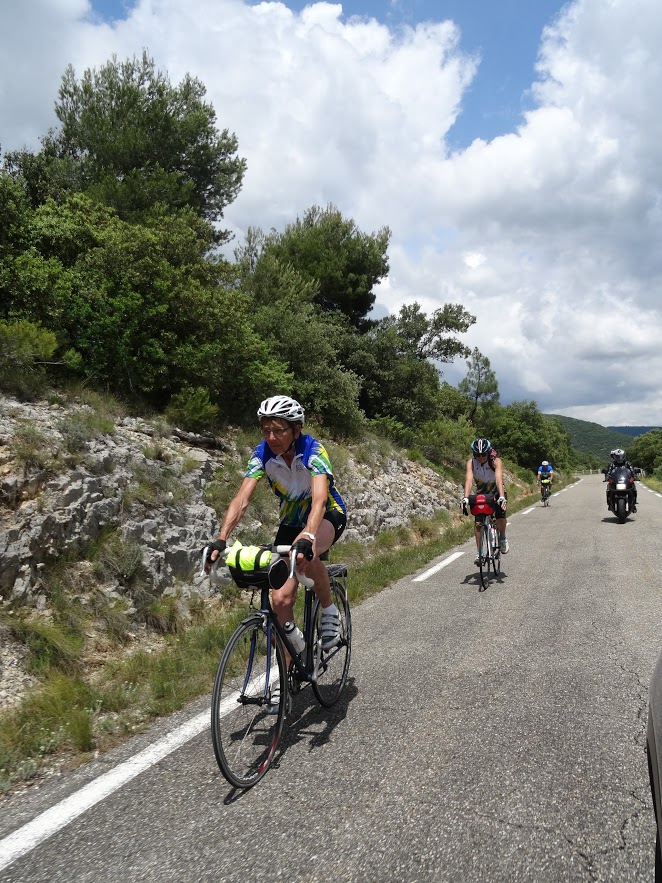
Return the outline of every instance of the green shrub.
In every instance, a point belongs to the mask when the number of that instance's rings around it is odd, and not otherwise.
[[[186,430],[194,431],[207,430],[214,425],[219,411],[218,406],[211,402],[208,390],[202,387],[184,387],[181,391],[173,395],[166,410],[168,420]]]
[[[0,321],[0,388],[16,396],[28,398],[37,394],[44,388],[46,375],[42,362],[50,360],[57,348],[57,339],[54,333],[43,328],[38,324],[25,321],[10,322]]]

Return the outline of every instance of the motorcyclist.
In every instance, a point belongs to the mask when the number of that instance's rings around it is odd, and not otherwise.
[[[626,457],[626,452],[622,449],[618,448],[612,450],[610,454],[610,461],[604,471],[605,477],[604,481],[608,482],[609,477],[616,468],[627,468],[636,481],[636,473],[635,469],[629,462]],[[632,487],[633,498],[632,513],[636,513],[637,509],[637,492],[636,483],[633,482]],[[609,510],[609,488],[607,488],[607,505]]]

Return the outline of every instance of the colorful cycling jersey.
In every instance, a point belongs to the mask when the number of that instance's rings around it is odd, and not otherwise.
[[[553,468],[551,464],[546,465],[548,466],[542,466],[544,465],[539,466],[538,471],[538,473],[548,474],[553,472]]]
[[[281,455],[274,455],[265,440],[255,448],[244,475],[258,480],[266,474],[271,488],[279,500],[281,524],[293,526],[305,526],[312,501],[311,476],[316,475],[326,475],[328,490],[326,511],[338,511],[346,514],[345,503],[335,487],[331,464],[325,449],[319,441],[310,435],[301,434],[295,444],[295,455],[290,467]]]
[[[478,493],[498,493],[494,468],[490,466],[489,459],[485,463],[481,463],[476,458],[472,458],[472,470]]]

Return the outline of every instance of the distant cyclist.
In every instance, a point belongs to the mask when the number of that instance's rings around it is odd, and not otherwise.
[[[540,490],[542,491],[542,480],[545,479],[549,481],[550,492],[554,478],[554,471],[552,465],[547,460],[543,460],[537,471],[537,483]]]
[[[485,438],[477,438],[470,444],[474,456],[466,462],[466,471],[463,504],[466,508],[473,483],[476,483],[477,493],[498,495],[495,510],[497,528],[499,533],[499,549],[502,554],[507,554],[509,550],[508,541],[506,535],[507,522],[506,517],[507,497],[504,489],[502,460],[493,448],[489,439]],[[476,520],[475,527],[475,533],[477,553],[474,563],[480,565],[480,523]]]
[[[260,479],[266,475],[269,484],[280,503],[280,523],[273,545],[297,545],[297,569],[314,580],[314,590],[321,602],[322,610],[320,633],[324,650],[333,647],[339,640],[340,615],[332,600],[328,571],[322,562],[328,550],[340,537],[346,527],[346,506],[335,485],[332,468],[326,450],[317,439],[302,432],[305,417],[304,408],[295,400],[282,394],[263,400],[257,412],[263,439],[254,450],[238,492],[229,505],[219,531],[218,539],[210,544],[212,562],[226,548],[228,537],[241,520]],[[281,625],[292,619],[298,584],[295,577],[273,593],[273,608]]]
[[[613,469],[620,467],[624,467],[628,469],[636,482],[636,472],[634,467],[629,462],[626,457],[626,452],[622,449],[618,448],[611,451],[610,456],[610,462],[604,472],[606,482]],[[636,513],[637,509],[637,491],[636,484],[632,483],[633,500],[632,513]],[[607,504],[609,510],[609,491],[607,488]]]

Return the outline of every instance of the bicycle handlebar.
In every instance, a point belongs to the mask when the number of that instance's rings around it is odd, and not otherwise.
[[[275,564],[282,558],[288,555],[295,544],[290,544],[284,545],[280,544],[278,545],[265,545],[261,547],[271,551],[278,557],[272,558],[271,564]],[[289,578],[296,576],[299,582],[306,587],[311,588],[314,584],[314,580],[296,571],[296,555],[292,555],[290,559]],[[211,575],[206,572],[207,561],[209,554],[210,544],[206,544],[202,551],[202,558],[200,576]],[[221,563],[225,564],[227,556],[230,551],[229,547],[222,551],[218,556],[211,564],[211,569],[215,569]]]

